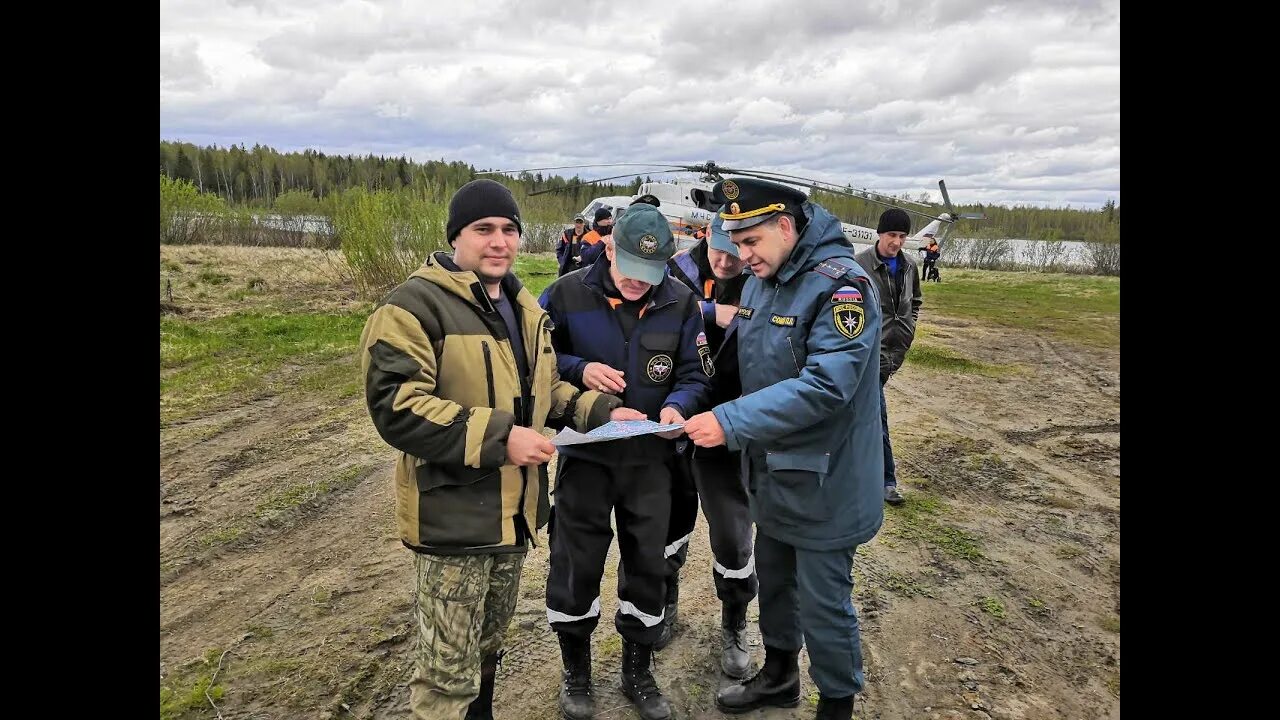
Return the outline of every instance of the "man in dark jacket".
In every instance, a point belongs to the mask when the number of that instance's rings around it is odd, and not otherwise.
[[[858,619],[851,601],[855,548],[875,536],[883,520],[881,434],[876,365],[880,340],[880,300],[873,284],[856,261],[838,219],[790,186],[757,179],[731,178],[719,182],[712,192],[729,200],[720,213],[742,258],[754,275],[745,285],[739,307],[737,337],[742,396],[689,419],[684,430],[699,448],[723,445],[741,453],[756,530],[755,557],[759,580],[760,628],[766,651],[764,666],[753,676],[718,693],[717,706],[725,712],[740,713],[764,706],[795,707],[800,701],[798,654],[802,643],[808,650],[811,676],[819,691],[818,718],[851,719],[854,695],[864,686]]]
[[[751,522],[745,483],[740,473],[740,455],[723,447],[695,449],[687,440],[678,445],[673,467],[672,519],[666,551],[669,569],[663,634],[656,647],[661,650],[673,638],[678,607],[679,572],[687,556],[689,541],[696,519],[699,496],[707,522],[714,559],[713,580],[721,603],[722,669],[729,677],[740,678],[746,673],[750,661],[745,638],[747,605],[758,592],[751,538]],[[697,245],[674,256],[667,264],[670,275],[689,286],[701,300],[700,307],[712,365],[712,405],[734,400],[741,396],[736,341],[738,301],[748,277],[735,247],[722,227],[723,219],[717,217]]]
[[[920,281],[914,262],[901,248],[910,231],[910,218],[906,212],[898,208],[890,208],[882,213],[877,226],[878,239],[875,245],[859,252],[854,258],[875,282],[880,295],[882,322],[879,375],[883,432],[884,482],[884,501],[895,506],[905,502],[897,486],[896,473],[888,428],[887,405],[884,399],[884,385],[901,366],[913,341],[922,300]]]
[[[583,268],[590,267],[603,252],[605,246],[602,241],[611,234],[614,220],[610,211],[603,207],[596,210],[594,215],[593,228],[583,236],[579,256],[579,266]]]
[[[665,568],[664,549],[670,510],[669,458],[680,429],[667,434],[560,447],[555,494],[555,515],[546,603],[549,624],[558,634],[564,668],[559,707],[569,720],[587,720],[595,711],[591,687],[590,637],[600,617],[600,582],[611,539],[610,510],[616,519],[621,558],[615,626],[623,638],[622,689],[644,720],[666,720],[672,709],[651,675],[652,648],[662,631]],[[678,424],[707,405],[712,367],[707,359],[697,298],[683,285],[665,275],[665,263],[676,249],[667,219],[653,206],[639,203],[624,213],[610,239],[604,240],[605,254],[591,266],[561,277],[546,288],[540,301],[556,323],[552,335],[561,375],[578,386],[617,395],[636,418]]]
[[[581,256],[585,236],[587,231],[585,218],[581,215],[577,215],[574,220],[573,228],[565,229],[556,247],[556,251],[559,268],[558,275],[562,276],[581,267]]]
[[[414,552],[417,583],[415,672],[409,684],[412,717],[421,720],[444,717],[491,720],[496,663],[516,604],[523,560],[536,531],[547,523],[550,509],[545,465],[555,449],[540,432],[548,421],[570,422],[584,432],[606,422],[619,400],[597,391],[584,392],[559,378],[547,315],[510,270],[518,250],[521,226],[517,204],[508,189],[486,178],[465,184],[450,201],[446,233],[454,253],[435,253],[375,309],[366,323],[359,346],[368,410],[379,435],[400,452],[395,473],[395,520],[402,542]]]

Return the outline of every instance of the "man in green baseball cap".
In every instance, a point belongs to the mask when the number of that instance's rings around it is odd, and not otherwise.
[[[668,221],[655,206],[644,203],[637,203],[629,208],[615,226],[610,245],[605,251],[621,279],[615,276],[619,289],[626,291],[625,283],[638,290],[637,297],[647,291],[649,287],[638,287],[639,283],[649,286],[661,284],[666,272],[666,262],[675,254],[676,246]]]
[[[673,710],[651,673],[653,648],[663,632],[667,540],[671,499],[670,461],[680,429],[665,434],[559,447],[546,602],[548,623],[558,636],[563,668],[559,707],[566,720],[589,720],[596,715],[591,676],[590,638],[600,618],[601,582],[614,531],[609,518],[615,518],[621,559],[617,585],[619,602],[614,624],[622,639],[621,690],[635,705],[642,720],[670,720]],[[539,302],[551,317],[550,337],[561,379],[618,397],[623,406],[612,410],[609,418],[677,424],[708,406],[714,367],[705,338],[698,297],[682,283],[666,274],[666,262],[675,253],[675,241],[666,218],[653,205],[638,203],[628,207],[604,241],[606,255],[589,266],[562,276],[546,288]]]

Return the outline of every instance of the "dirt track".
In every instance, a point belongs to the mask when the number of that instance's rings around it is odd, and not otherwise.
[[[912,503],[889,510],[882,533],[860,551],[855,598],[861,619],[869,686],[855,710],[859,718],[1119,718],[1119,352],[1079,348],[1024,332],[925,314],[931,341],[968,357],[1013,370],[998,376],[942,373],[908,366],[886,388],[900,476]],[[412,564],[392,525],[391,452],[373,432],[359,397],[328,397],[268,389],[240,404],[162,428],[160,463],[161,682],[184,692],[215,673],[226,694],[215,701],[224,718],[407,718],[405,682],[410,671]],[[700,517],[682,583],[681,634],[657,659],[656,675],[683,718],[719,718],[713,695],[727,681],[718,673],[718,617],[705,524]],[[546,624],[543,595],[548,553],[543,545],[530,553],[497,693],[498,718],[557,718],[558,648]],[[610,623],[602,622],[593,639],[599,717],[636,717],[616,688],[621,645]],[[611,558],[602,598],[604,618],[613,615],[616,556]],[[809,703],[798,709],[758,713],[767,718],[812,717]],[[289,376],[315,370],[287,365],[268,387],[288,386]],[[749,626],[757,664],[764,656],[755,622]],[[217,717],[206,702],[183,717]],[[806,673],[803,692],[816,703],[816,692]]]

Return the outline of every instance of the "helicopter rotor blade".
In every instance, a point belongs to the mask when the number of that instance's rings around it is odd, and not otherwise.
[[[832,188],[848,193],[843,187],[835,184],[800,176],[771,171],[745,171],[756,173],[756,176],[770,175],[779,178],[784,178],[801,181],[815,185],[824,185],[823,189]],[[893,204],[907,203],[923,207],[933,207],[933,205],[912,200],[896,198],[880,192],[858,188],[854,192],[878,196]],[[744,172],[734,170],[722,169],[727,172]],[[859,195],[865,199],[870,200],[872,199]]]
[[[802,185],[811,189],[860,199],[889,207],[899,207],[899,200],[888,201],[866,196],[857,191],[850,191],[833,184],[818,184],[822,182],[806,180],[792,181],[792,184]],[[732,170],[721,168],[722,171],[769,180],[775,179],[767,174],[753,171]],[[952,222],[948,219],[909,208],[900,208],[905,211],[925,218],[940,220],[944,222]]]
[[[479,175],[502,174],[530,172],[548,170],[611,167],[627,166],[644,167],[683,167],[673,163],[604,163],[600,164],[592,164],[557,166],[482,171],[475,174]]]
[[[578,183],[556,188],[550,188],[529,192],[528,195],[531,196],[557,192],[562,192],[610,180],[636,177],[635,173],[626,173],[626,174],[588,180],[584,180]],[[657,172],[675,172],[673,171],[654,171]]]

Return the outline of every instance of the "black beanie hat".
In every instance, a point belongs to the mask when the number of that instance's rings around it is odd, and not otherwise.
[[[890,208],[882,213],[879,219],[876,231],[877,233],[896,232],[910,233],[910,217],[904,210],[897,208]]]
[[[505,217],[515,222],[520,233],[523,233],[518,207],[511,192],[503,185],[491,179],[478,179],[465,184],[455,193],[450,201],[448,218],[446,227],[447,241],[452,245],[461,230],[471,223],[486,217]]]
[[[597,209],[594,215],[594,221],[598,222],[603,219],[611,219],[612,217],[611,211],[604,207]]]

